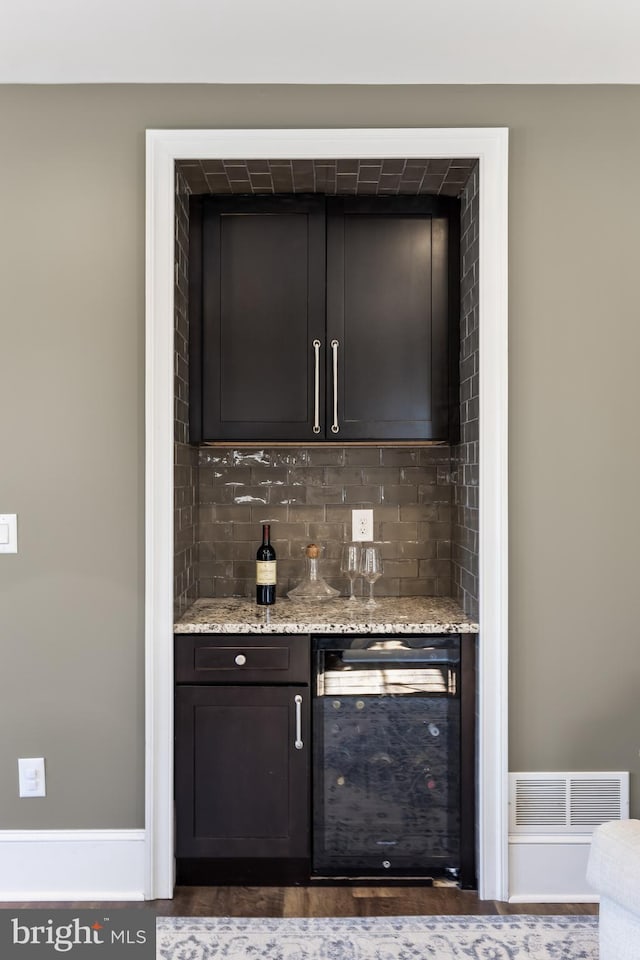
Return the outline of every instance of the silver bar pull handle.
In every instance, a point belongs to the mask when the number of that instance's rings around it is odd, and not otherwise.
[[[294,743],[295,749],[299,750],[303,749],[302,732],[302,718],[301,714],[302,702],[302,696],[297,694],[294,698],[295,708],[295,714],[296,730],[295,732],[296,738]]]
[[[331,426],[332,433],[336,434],[339,432],[338,415],[338,353],[339,341],[334,338],[331,342],[331,347],[333,354],[332,360],[333,366],[333,422]]]
[[[312,343],[315,352],[314,363],[314,419],[313,430],[314,434],[318,434],[321,428],[319,419],[320,387],[320,355],[321,341],[315,338]]]

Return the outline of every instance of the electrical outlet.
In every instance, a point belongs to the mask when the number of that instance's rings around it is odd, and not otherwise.
[[[42,797],[46,796],[46,791],[44,758],[18,758],[19,782],[19,797]]]
[[[369,509],[357,510],[352,510],[352,541],[373,541],[373,510]]]

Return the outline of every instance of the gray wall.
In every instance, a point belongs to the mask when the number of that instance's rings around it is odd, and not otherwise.
[[[634,508],[640,461],[637,442],[638,274],[640,199],[635,189],[640,142],[640,88],[623,87],[219,87],[123,87],[0,87],[2,146],[0,261],[2,324],[0,394],[0,510],[19,513],[19,556],[0,556],[0,625],[3,660],[0,681],[0,804],[3,828],[139,827],[143,820],[144,129],[158,127],[263,126],[508,126],[511,131],[510,202],[510,491],[511,769],[630,769],[638,775],[640,661],[638,637],[638,516]],[[45,755],[49,791],[46,799],[17,800],[16,757]]]

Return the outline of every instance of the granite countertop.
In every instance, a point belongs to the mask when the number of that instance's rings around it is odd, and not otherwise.
[[[342,597],[332,600],[316,602],[279,599],[272,607],[260,608],[253,600],[242,598],[199,599],[189,608],[175,625],[175,634],[206,634],[210,633],[259,634],[347,633],[370,634],[478,633],[478,623],[468,617],[457,602],[450,598],[407,597],[403,598],[379,597],[374,608],[367,606],[365,600],[352,601]]]

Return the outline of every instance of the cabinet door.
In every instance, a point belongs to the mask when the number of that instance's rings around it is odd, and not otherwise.
[[[176,814],[177,832],[176,853],[178,857],[234,858],[238,857],[267,858],[307,857],[309,844],[308,687],[225,687],[184,685],[176,688]],[[296,748],[299,709],[302,747]],[[296,705],[295,696],[301,697],[301,703]]]
[[[457,374],[458,258],[457,201],[443,198],[397,198],[369,200],[354,198],[328,202],[327,249],[327,274],[328,414],[335,439],[367,440],[456,439],[449,413],[457,406]]]
[[[201,437],[196,424],[191,440],[314,440],[315,400],[324,390],[322,363],[316,372],[315,340],[324,348],[325,286],[325,223],[323,198],[238,197],[230,199],[203,198],[195,222],[201,213],[201,249],[194,243],[195,256],[202,259],[192,267],[191,293],[197,285],[197,271],[201,268],[201,318],[196,304],[191,316],[196,338],[201,319],[201,359],[194,350],[192,369],[194,384],[201,380],[202,414]]]

